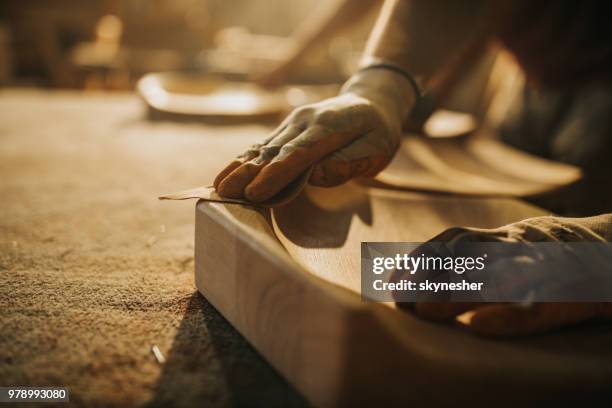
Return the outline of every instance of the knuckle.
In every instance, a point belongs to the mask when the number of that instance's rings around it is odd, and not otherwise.
[[[274,145],[270,145],[272,146],[266,146],[262,148],[261,147],[260,156],[264,161],[270,160],[274,157],[279,154],[281,147]]]
[[[316,124],[327,125],[332,124],[337,121],[339,115],[336,111],[328,109],[324,109],[324,110],[319,111],[314,114],[314,121]]]
[[[251,157],[249,156],[257,155],[260,151],[261,150],[260,146],[256,145],[254,145],[250,147],[240,156],[238,157],[242,158]]]
[[[293,111],[290,115],[289,120],[292,122],[301,121],[306,119],[312,116],[314,109],[309,105],[304,105],[293,110]]]
[[[280,149],[278,156],[282,156],[282,157],[286,156],[290,154],[294,151],[296,150],[296,148],[295,144],[291,143],[286,143],[288,144],[283,145]]]

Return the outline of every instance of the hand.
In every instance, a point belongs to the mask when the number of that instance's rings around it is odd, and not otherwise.
[[[363,71],[348,82],[339,96],[296,109],[284,121],[264,142],[253,146],[233,161],[218,174],[213,184],[220,195],[229,198],[244,198],[256,202],[264,201],[277,193],[311,166],[315,165],[310,180],[311,184],[325,187],[339,185],[354,177],[372,177],[382,170],[389,162],[399,146],[402,121],[414,101],[413,91],[409,82],[400,75],[382,70],[371,70],[372,72]]]
[[[471,331],[482,335],[493,336],[517,336],[541,332],[589,320],[612,319],[612,303],[602,302],[563,302],[535,303],[527,305],[502,303],[466,303],[434,301],[430,300],[413,303],[398,303],[399,307],[412,310],[416,315],[427,319],[441,321],[454,321]],[[431,240],[437,242],[451,242],[455,245],[463,243],[486,242],[605,242],[606,233],[612,225],[612,215],[601,216],[581,219],[572,219],[556,217],[539,217],[525,220],[494,229],[454,228],[445,231]],[[497,276],[498,280],[512,283],[530,282],[522,279],[521,272],[545,272],[546,279],[555,279],[555,287],[563,277],[554,275],[559,272],[559,268],[549,268],[546,257],[533,257],[528,264],[535,263],[522,268],[518,259],[503,259],[504,267],[496,269],[492,267],[489,272],[513,272],[507,279]],[[396,273],[393,280],[403,279],[402,273]],[[577,256],[570,254],[565,260],[570,261]],[[588,257],[599,256],[594,252],[584,255]],[[604,258],[602,264],[610,264]],[[548,261],[560,261],[558,258]],[[609,282],[609,278],[605,278],[604,282]],[[610,271],[601,271],[605,274]]]

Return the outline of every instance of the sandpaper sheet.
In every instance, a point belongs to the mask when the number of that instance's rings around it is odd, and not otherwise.
[[[312,166],[297,179],[288,185],[287,187],[271,198],[262,202],[254,202],[244,199],[235,199],[222,197],[217,194],[213,186],[204,186],[169,194],[163,195],[158,198],[161,200],[171,200],[200,199],[205,201],[232,204],[238,204],[266,208],[279,207],[291,201],[298,196],[306,185],[312,171]]]

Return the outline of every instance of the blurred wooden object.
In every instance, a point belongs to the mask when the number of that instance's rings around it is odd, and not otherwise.
[[[610,381],[612,373],[611,329],[574,330],[517,341],[496,341],[479,338],[451,327],[422,321],[387,304],[362,303],[358,294],[360,241],[424,241],[447,227],[458,225],[491,227],[531,216],[542,215],[544,211],[515,200],[438,197],[413,193],[372,190],[351,184],[329,190],[308,188],[301,197],[284,207],[268,212],[238,206],[199,202],[196,208],[196,287],[282,374],[317,406],[407,403],[423,406],[472,405],[476,400],[480,406],[533,406],[588,397],[592,400],[611,394]]]
[[[191,0],[176,2],[161,0],[146,1],[92,0],[86,2],[74,0],[58,0],[51,2],[39,0],[6,0],[0,3],[0,18],[7,23],[13,35],[16,73],[30,80],[34,78],[40,83],[56,87],[78,88],[131,89],[134,84],[129,81],[151,71],[175,70],[193,67],[193,60],[203,47],[211,44],[213,33],[219,29],[208,16],[209,4],[204,0]],[[100,47],[97,40],[96,25],[108,15],[117,16],[123,24],[120,52],[114,57],[107,47]]]
[[[397,242],[423,242],[451,226],[467,226],[485,228],[496,227],[533,216],[544,215],[544,211],[519,201],[499,199],[464,199],[446,196],[432,196],[373,188],[367,189],[352,182],[340,187],[328,189],[309,186],[298,199],[272,211],[273,228],[276,236],[293,259],[312,274],[356,293],[360,293],[360,243],[364,241]]]
[[[137,90],[152,113],[159,117],[203,119],[210,118],[235,119],[245,119],[250,120],[260,118],[275,117],[297,106],[320,100],[335,94],[338,86],[286,86],[272,90],[268,90],[248,82],[229,81],[217,75],[190,74],[176,72],[147,74],[138,81]]]
[[[96,89],[127,89],[129,85],[129,74],[124,63],[126,50],[121,48],[121,42],[123,31],[123,23],[118,17],[112,14],[108,14],[101,17],[96,24],[94,41],[78,43],[71,52],[71,62],[76,68],[85,72],[84,88],[89,90]]]
[[[375,179],[388,187],[417,191],[423,191],[449,193],[474,196],[491,196],[524,197],[536,196],[560,189],[576,182],[581,178],[581,171],[577,167],[536,157],[507,146],[489,137],[479,136],[460,138],[427,138],[412,134],[403,139],[400,149],[389,166]]]
[[[52,2],[48,2],[40,0],[3,1],[0,7],[0,12],[7,20],[13,37],[15,66],[16,71],[23,72],[28,76],[34,75],[46,79],[51,86],[62,87],[74,87],[78,85],[79,80],[68,58],[69,51],[79,38],[87,38],[91,33],[96,21],[107,6],[105,0],[94,0],[86,2],[75,0],[59,0]]]

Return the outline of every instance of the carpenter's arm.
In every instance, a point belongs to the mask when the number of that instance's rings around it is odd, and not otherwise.
[[[295,45],[280,63],[270,71],[256,79],[258,83],[268,86],[276,86],[282,84],[286,79],[304,60],[314,50],[325,44],[334,36],[355,25],[378,5],[382,4],[382,0],[339,0],[330,2],[324,2],[323,6],[302,22],[292,35]]]
[[[387,0],[371,35],[362,62],[363,66],[374,60],[380,59],[396,63],[414,75],[426,81],[437,75],[441,71],[455,65],[462,55],[471,48],[486,41],[492,27],[493,10],[485,0],[465,2],[442,0]]]
[[[221,196],[236,198],[245,197],[252,201],[264,201],[280,191],[312,165],[311,184],[323,186],[337,185],[355,177],[373,177],[388,164],[399,145],[402,123],[414,106],[416,98],[411,82],[406,76],[391,69],[366,69],[355,73],[343,87],[339,96],[296,109],[263,143],[255,145],[226,166],[216,177],[215,186]],[[471,46],[475,38],[480,40],[486,34],[487,10],[483,3],[434,0],[386,0],[364,56],[364,64],[374,59],[379,59],[399,65],[407,71],[422,78],[424,84]]]

